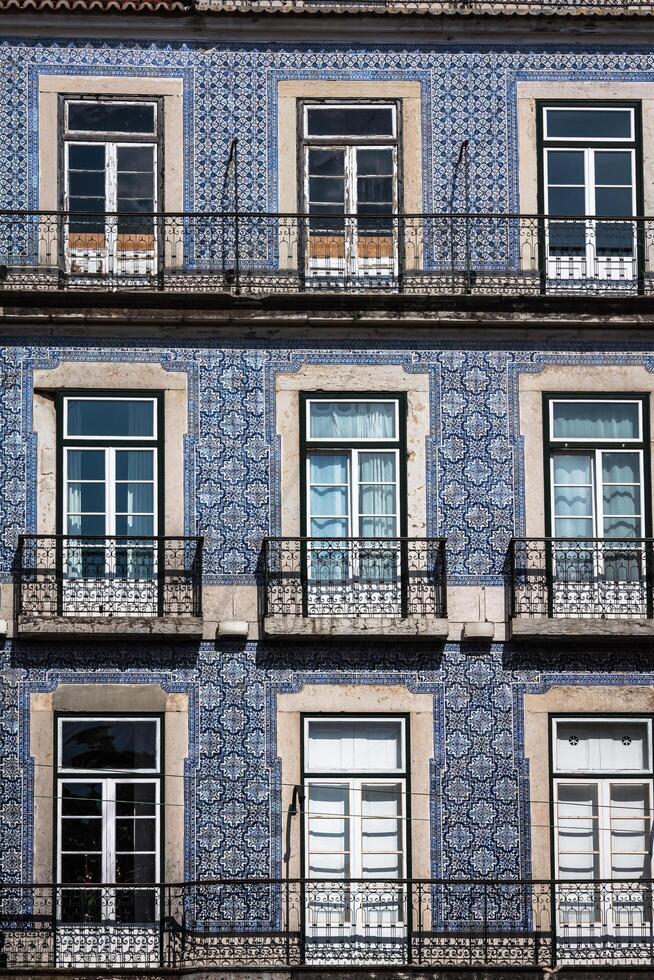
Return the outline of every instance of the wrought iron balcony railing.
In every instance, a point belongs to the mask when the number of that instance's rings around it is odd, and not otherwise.
[[[263,616],[313,617],[318,616],[361,617],[443,617],[447,616],[445,538],[286,538],[272,537],[263,540]]]
[[[629,295],[654,293],[654,221],[644,217],[539,216],[512,214],[391,214],[386,216],[243,213],[133,214],[86,214],[0,211],[0,290],[162,290],[174,292],[281,293],[314,292],[405,293],[415,295]]]
[[[435,975],[475,968],[507,971],[577,967],[623,967],[652,976],[654,953],[652,925],[654,881],[638,878],[612,881],[478,881],[341,879],[337,880],[229,880],[167,884],[0,885],[0,973],[58,970],[100,971],[115,975],[127,969],[177,971],[247,969],[250,976],[278,967],[416,967]]]
[[[510,579],[510,614],[513,619],[530,618],[570,619],[581,618],[612,620],[651,619],[654,615],[652,581],[654,565],[654,539],[623,539],[515,538],[510,542],[509,555]]]
[[[218,10],[244,10],[313,13],[326,10],[345,11],[349,13],[374,13],[380,11],[399,14],[430,14],[468,16],[481,15],[487,16],[518,15],[524,16],[547,15],[581,16],[594,14],[618,16],[651,15],[654,11],[654,4],[649,0],[196,0],[196,8],[202,12]],[[20,0],[10,0],[14,5],[18,5]]]
[[[59,617],[100,617],[105,619],[129,617],[201,617],[202,537],[161,537],[127,536],[101,537],[50,535],[20,535],[15,572],[15,597],[17,618],[48,619]]]

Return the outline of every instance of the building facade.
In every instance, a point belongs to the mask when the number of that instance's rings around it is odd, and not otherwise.
[[[654,629],[651,456],[654,379],[651,200],[654,195],[654,52],[650,4],[375,4],[227,2],[105,5],[14,1],[3,8],[0,253],[1,330],[0,608],[5,636],[1,674],[0,973],[150,970],[152,975],[287,975],[390,968],[398,975],[545,975],[549,969],[653,971],[652,838]]]

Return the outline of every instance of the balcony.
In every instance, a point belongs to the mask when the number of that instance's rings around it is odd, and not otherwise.
[[[411,15],[451,15],[467,17],[476,16],[574,16],[645,16],[654,13],[654,5],[648,0],[555,0],[196,0],[195,5],[197,10],[204,13],[224,10],[267,11],[278,13],[294,12],[307,14],[334,11],[361,14],[389,13]],[[22,0],[11,0],[12,5],[19,5]],[[58,0],[63,4],[71,0]]]
[[[603,975],[612,968],[652,975],[654,952],[652,941],[653,880],[603,881],[508,881],[255,879],[155,884],[0,885],[0,973],[34,976],[37,971],[123,976],[122,970],[165,971],[167,976],[206,976],[247,969],[247,976],[270,975],[264,971],[302,967],[321,976],[323,968],[369,976],[365,968],[416,967],[424,974],[480,977],[513,975],[543,977],[552,972],[566,978],[584,966]]]
[[[76,634],[111,635],[127,633],[177,636],[202,635],[202,537],[102,537],[47,535],[20,535],[14,577],[17,633],[31,635]]]
[[[124,215],[0,211],[0,292],[22,295],[34,304],[34,293],[101,291],[158,294],[226,294],[235,302],[239,296],[303,294],[306,298],[355,294],[419,296],[517,297],[572,296],[621,298],[654,294],[654,220],[642,217],[591,218],[506,214],[428,214],[379,217],[235,213]]]
[[[269,637],[357,636],[363,638],[445,639],[448,633],[446,595],[445,538],[271,538],[264,539],[262,601],[264,634]]]
[[[512,636],[537,639],[549,636],[589,637],[612,636],[650,638],[654,633],[654,614],[652,580],[654,564],[654,539],[613,539],[515,538],[509,544],[509,599]]]

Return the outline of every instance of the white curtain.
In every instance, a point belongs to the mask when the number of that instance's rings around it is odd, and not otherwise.
[[[395,425],[395,402],[331,402],[317,401],[310,404],[310,438],[335,439],[361,438],[376,439],[396,438]]]
[[[555,402],[553,406],[553,438],[600,439],[639,439],[638,403],[616,403],[608,401],[589,402],[573,400],[568,402]]]
[[[310,721],[309,727],[307,768],[316,772],[395,772],[402,767],[401,740],[401,722],[348,721]]]
[[[394,537],[397,533],[396,517],[397,513],[396,458],[394,453],[374,452],[361,452],[359,458],[360,463],[359,482],[359,496],[360,534],[365,537]]]
[[[558,877],[575,881],[591,880],[599,876],[599,827],[598,786],[594,783],[583,784],[557,785],[557,804],[558,858],[559,862]]]

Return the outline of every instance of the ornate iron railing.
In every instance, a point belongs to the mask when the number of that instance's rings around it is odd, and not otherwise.
[[[197,0],[196,7],[199,11],[230,9],[310,12],[317,9],[343,11],[350,13],[383,11],[388,13],[455,15],[463,16],[480,15],[549,15],[581,16],[597,14],[618,16],[639,15],[651,15],[654,11],[654,5],[648,0]]]
[[[0,290],[164,290],[174,292],[279,293],[318,292],[396,293],[437,295],[646,294],[654,293],[654,226],[651,218],[639,217],[600,218],[509,214],[393,214],[383,217],[359,215],[319,216],[239,212],[136,215],[5,211],[0,212]]]
[[[292,538],[270,537],[263,541],[263,610],[264,616],[419,617],[443,617],[447,616],[445,538]]]
[[[77,617],[197,617],[201,615],[202,537],[146,536],[122,536],[104,537],[25,534],[19,537],[15,571],[15,599],[17,616],[44,619],[66,616]]]
[[[651,619],[654,615],[652,581],[654,565],[654,539],[623,539],[513,538],[509,545],[510,597],[510,615],[514,618],[546,618]]]
[[[653,880],[578,881],[310,880],[251,879],[168,884],[0,885],[0,973],[46,969],[114,972],[126,969],[180,971],[248,968],[250,977],[269,968],[302,966],[319,972],[323,967],[415,967],[436,975],[478,967],[508,971],[584,966],[594,968],[625,966],[651,976],[654,965]]]

